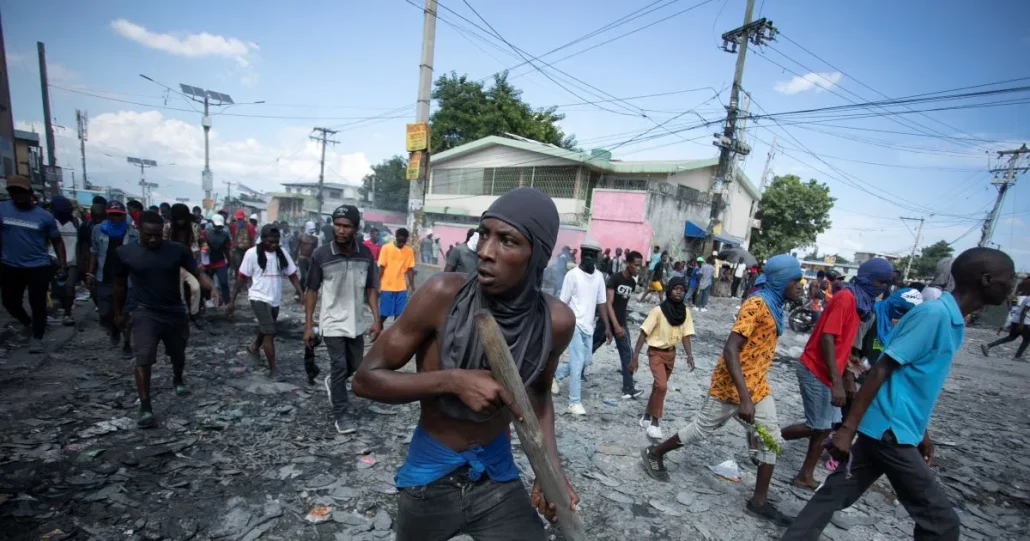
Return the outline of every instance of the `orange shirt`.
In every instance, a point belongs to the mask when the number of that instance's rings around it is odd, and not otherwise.
[[[731,331],[744,337],[745,341],[738,354],[741,370],[753,403],[757,403],[771,394],[766,375],[772,365],[778,338],[776,324],[763,299],[757,296],[751,296],[743,303]],[[725,403],[739,403],[738,391],[730,376],[722,355],[713,372],[709,395]]]
[[[399,249],[393,241],[382,246],[378,258],[378,265],[383,269],[380,278],[381,290],[385,292],[398,292],[407,290],[405,274],[408,270],[415,267],[414,253],[411,247],[406,245]]]

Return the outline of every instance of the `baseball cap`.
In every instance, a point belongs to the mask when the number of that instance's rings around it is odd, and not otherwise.
[[[32,191],[31,185],[29,179],[26,177],[18,175],[12,175],[7,177],[6,182],[6,186],[9,188],[13,187],[18,188],[29,191]]]
[[[234,218],[237,219],[243,219],[245,218],[245,214],[243,210],[241,209],[237,209],[234,213]]]
[[[580,245],[581,249],[587,249],[596,251],[601,252],[601,245],[592,239],[586,238]]]
[[[254,220],[258,220],[258,216],[255,212],[255,214],[251,214],[249,219]]]
[[[224,226],[225,222],[225,218],[220,214],[215,214],[211,219],[214,226]]]
[[[699,257],[696,258],[697,263],[698,262],[704,262],[704,258],[699,256]]]
[[[126,209],[123,203],[119,201],[112,201],[108,203],[106,214],[126,214]]]
[[[360,224],[360,212],[358,208],[352,205],[341,205],[334,210],[332,214],[332,220],[341,217],[348,219],[354,227],[358,227]]]

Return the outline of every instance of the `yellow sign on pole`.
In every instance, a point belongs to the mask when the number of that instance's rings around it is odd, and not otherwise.
[[[420,151],[410,152],[407,166],[405,180],[414,180],[418,179],[421,171],[421,167],[423,152]]]
[[[406,126],[406,150],[409,152],[423,151],[428,149],[429,135],[429,127],[427,122],[419,122],[417,123],[408,123]]]
[[[205,198],[203,201],[203,208],[208,210],[212,210],[214,206],[214,202],[213,199],[209,198]]]

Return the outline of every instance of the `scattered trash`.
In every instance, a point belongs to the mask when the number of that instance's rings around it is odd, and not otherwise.
[[[326,522],[331,518],[333,509],[331,506],[325,505],[315,506],[306,516],[305,520],[316,524]]]
[[[723,462],[715,466],[709,466],[710,470],[716,475],[731,481],[738,482],[740,481],[740,472],[737,463],[731,459]]]
[[[64,536],[64,531],[58,528],[43,534],[39,537],[41,541],[50,541],[50,540],[60,536]]]
[[[135,421],[127,417],[123,417],[97,423],[88,429],[79,432],[78,438],[89,438],[131,428],[135,425]]]
[[[370,468],[376,464],[376,459],[374,455],[367,455],[360,458],[357,465],[358,469],[366,469]]]
[[[97,448],[99,449],[94,449],[87,452],[88,453],[85,454],[91,458],[95,458],[99,456],[104,453],[107,449]]]
[[[606,405],[611,406],[617,406],[618,404],[617,402],[613,400],[608,398],[604,398],[603,401]]]

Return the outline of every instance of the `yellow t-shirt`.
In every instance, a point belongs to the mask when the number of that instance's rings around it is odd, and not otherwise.
[[[691,313],[687,310],[684,322],[678,326],[672,326],[662,312],[660,307],[656,306],[649,313],[639,329],[646,334],[646,341],[649,347],[660,349],[670,349],[677,346],[685,336],[691,336],[695,334]]]
[[[395,243],[391,242],[381,247],[377,265],[383,268],[380,280],[382,291],[391,292],[405,291],[407,289],[405,275],[408,270],[414,268],[414,253],[411,247],[406,245],[398,249]]]
[[[738,355],[746,386],[755,404],[771,393],[766,377],[768,371],[771,367],[778,339],[776,324],[763,299],[753,295],[742,304],[731,332],[739,334],[746,339]],[[739,403],[739,395],[726,366],[722,355],[713,372],[709,395],[721,401],[729,403]]]

